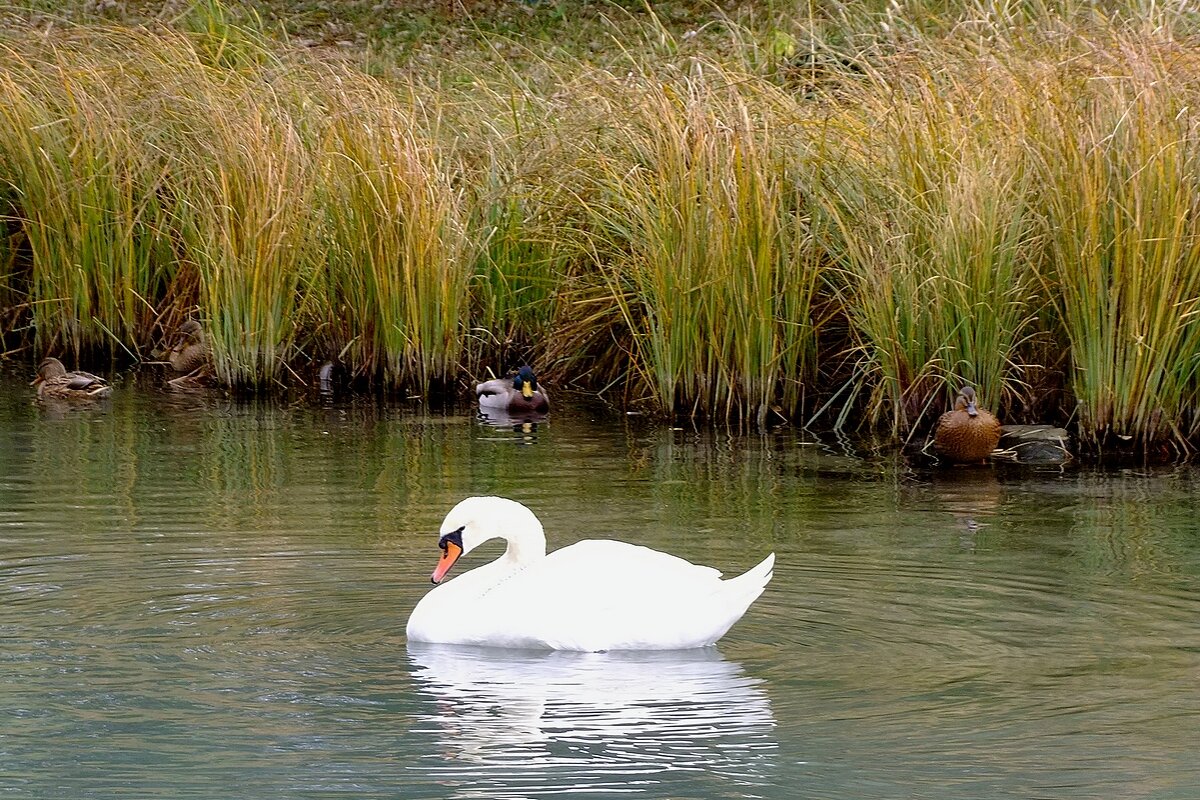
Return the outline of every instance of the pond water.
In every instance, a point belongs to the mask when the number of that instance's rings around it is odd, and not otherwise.
[[[24,380],[8,374],[0,385],[0,796],[27,798],[533,798],[558,796],[676,798],[1194,798],[1200,795],[1200,474],[1195,469],[1018,471],[993,467],[933,473],[792,429],[751,436],[665,427],[564,408],[531,431],[483,426],[469,412],[429,415],[414,407],[358,401],[289,404],[170,395],[128,378],[96,409],[67,410],[36,405]],[[587,537],[624,538],[737,574],[774,550],[779,561],[769,589],[716,648],[680,653],[542,653],[409,645],[403,633],[409,611],[428,588],[440,518],[463,496],[488,493],[518,498],[540,515],[553,548]],[[501,551],[496,542],[467,557],[458,570],[481,564]]]

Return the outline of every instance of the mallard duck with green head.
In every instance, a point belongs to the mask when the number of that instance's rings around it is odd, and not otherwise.
[[[476,394],[481,410],[503,411],[509,414],[520,413],[545,413],[549,411],[548,395],[544,387],[540,386],[530,366],[522,366],[513,378],[500,378],[480,383],[476,387]]]

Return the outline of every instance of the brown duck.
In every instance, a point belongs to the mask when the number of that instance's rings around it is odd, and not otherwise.
[[[37,376],[30,384],[37,387],[38,398],[53,398],[71,400],[91,400],[106,397],[111,394],[112,388],[104,379],[86,372],[68,372],[58,359],[51,357],[42,360],[37,371]]]
[[[965,385],[958,394],[953,409],[940,417],[935,428],[934,441],[935,450],[943,458],[954,463],[971,463],[985,460],[997,446],[1001,435],[1001,425],[993,414],[977,407],[975,389]]]
[[[182,324],[176,333],[177,340],[167,355],[167,359],[174,371],[183,374],[192,373],[208,365],[211,354],[202,326],[195,320],[189,319]]]

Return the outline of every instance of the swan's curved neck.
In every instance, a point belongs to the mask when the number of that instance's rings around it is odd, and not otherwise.
[[[544,557],[546,553],[546,541],[543,528],[538,520],[530,514],[530,519],[523,519],[505,527],[500,535],[507,541],[507,548],[501,559],[515,567],[522,567]]]

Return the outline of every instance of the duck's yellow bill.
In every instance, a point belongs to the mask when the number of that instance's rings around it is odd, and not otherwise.
[[[34,386],[41,384],[45,379],[40,375],[31,381],[29,385]]]
[[[431,576],[431,582],[437,584],[441,582],[457,560],[462,554],[462,548],[453,542],[446,542],[446,546],[440,559],[436,567]]]
[[[532,386],[530,381],[522,381],[522,387],[521,392],[525,399],[531,399],[533,395],[533,391]]]

